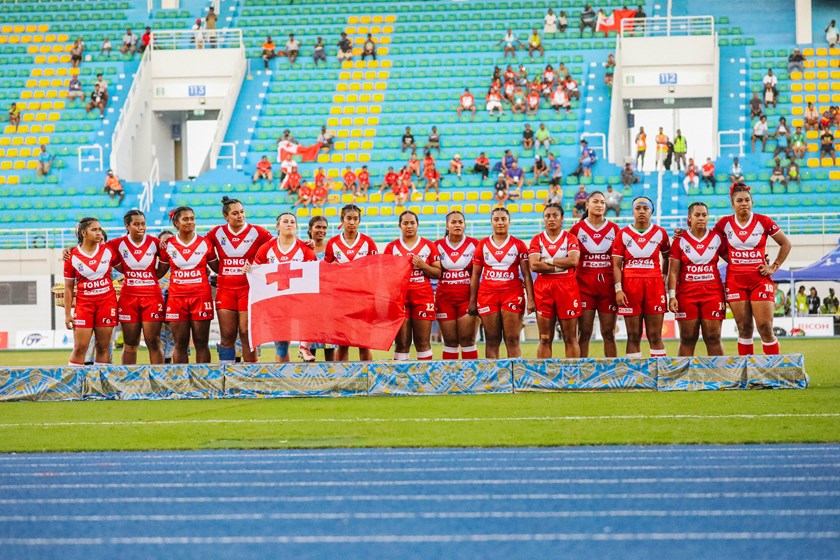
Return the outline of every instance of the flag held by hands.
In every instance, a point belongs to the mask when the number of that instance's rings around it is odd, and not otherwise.
[[[409,258],[387,255],[372,255],[343,265],[329,264],[321,261],[258,265],[252,267],[247,274],[249,285],[249,329],[252,348],[270,342],[291,340],[326,343],[383,350],[389,349],[405,317],[405,302],[411,263]]]
[[[296,155],[301,157],[302,161],[307,162],[315,161],[323,144],[317,143],[309,146],[305,146],[284,140],[281,140],[278,144],[278,163],[285,161],[288,155]]]

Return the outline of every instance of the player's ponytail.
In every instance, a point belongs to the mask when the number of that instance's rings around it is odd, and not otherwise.
[[[145,219],[145,215],[141,210],[137,209],[132,209],[127,212],[124,216],[124,224],[127,228],[130,225],[136,215]]]
[[[229,198],[228,196],[224,196],[221,200],[223,216],[227,216],[231,205],[236,204],[241,204],[240,200],[236,199]]]
[[[84,234],[90,226],[94,223],[98,222],[98,219],[93,217],[83,217],[78,223],[76,227],[76,233],[78,244],[82,245],[84,238]]]

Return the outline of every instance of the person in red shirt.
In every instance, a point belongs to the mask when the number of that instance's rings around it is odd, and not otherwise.
[[[619,315],[624,316],[627,333],[626,356],[630,358],[641,358],[641,339],[644,327],[650,346],[650,357],[662,357],[666,355],[662,337],[663,320],[667,307],[663,278],[667,276],[670,245],[668,236],[663,228],[650,222],[654,206],[648,197],[638,197],[632,202],[634,223],[621,229],[618,233],[612,247],[613,274]]]
[[[113,250],[104,241],[104,234],[100,223],[97,219],[89,217],[81,220],[76,227],[78,245],[70,250],[69,258],[64,262],[65,327],[74,331],[74,346],[69,359],[68,366],[83,366],[85,362],[85,355],[90,344],[91,338],[95,336],[95,364],[110,364],[110,344],[112,332],[117,323],[117,306],[116,295],[111,278],[112,264],[116,256]]]
[[[523,313],[535,312],[533,285],[528,260],[528,249],[525,243],[509,234],[510,213],[505,207],[496,207],[491,212],[492,235],[480,241],[477,245],[472,273],[469,314],[480,317],[485,333],[485,359],[498,359],[503,334],[508,357],[517,358],[521,356],[519,339]]]
[[[314,178],[315,188],[321,186],[328,187],[327,175],[323,167],[320,167],[316,172]]]
[[[492,88],[488,93],[486,97],[486,109],[489,115],[493,116],[494,111],[497,111],[497,117],[501,117],[504,113],[502,105],[502,96],[496,88]]]
[[[734,211],[733,215],[722,217],[713,228],[722,236],[727,246],[728,263],[725,285],[726,300],[732,310],[738,329],[738,355],[750,355],[754,353],[753,338],[754,328],[758,330],[765,355],[780,354],[779,343],[773,331],[774,298],[775,290],[771,276],[778,271],[790,253],[791,243],[775,222],[767,216],[753,213],[753,202],[749,187],[742,183],[735,183],[730,188],[731,205]],[[779,251],[772,264],[767,264],[766,244],[769,237],[779,245]]]
[[[719,233],[707,229],[708,217],[708,208],[703,202],[694,202],[688,209],[688,229],[674,239],[670,255],[668,282],[669,310],[674,313],[680,329],[680,339],[679,356],[693,356],[702,327],[703,336],[708,355],[724,355],[721,343],[721,326],[726,313],[723,287],[718,268],[718,260],[726,247]]]
[[[305,208],[309,206],[312,202],[313,191],[308,185],[308,183],[304,182],[298,191],[298,198],[293,205],[293,207],[300,207]]]
[[[196,351],[196,363],[210,363],[209,336],[210,324],[214,316],[212,292],[207,272],[208,267],[216,273],[219,268],[219,262],[212,244],[205,238],[196,233],[195,212],[190,208],[182,205],[170,213],[171,220],[178,233],[168,240],[160,255],[158,269],[159,277],[171,268],[169,290],[166,308],[166,319],[170,326],[175,344],[172,363],[188,363],[188,350],[191,338]]]
[[[355,172],[348,166],[345,171],[343,175],[343,193],[348,191],[354,194],[356,194],[358,190],[357,176]]]
[[[395,206],[403,206],[408,200],[411,190],[410,173],[404,172],[392,189],[392,194],[393,192]]]
[[[428,193],[429,189],[433,188],[436,194],[439,194],[440,173],[437,170],[433,164],[429,165],[431,166],[426,167],[424,174],[425,178],[425,193]]]
[[[413,340],[417,360],[431,360],[433,356],[430,343],[431,328],[435,317],[435,308],[434,293],[429,278],[440,278],[442,272],[438,251],[434,244],[418,235],[419,219],[414,212],[407,210],[400,214],[398,223],[401,231],[401,237],[389,243],[384,250],[384,254],[411,257],[413,268],[410,276],[406,300],[406,318],[397,335],[395,342],[394,360],[401,361],[408,360],[411,346]]]
[[[358,190],[357,195],[366,196],[367,192],[370,187],[370,174],[368,170],[367,165],[363,165],[361,170],[358,174],[357,178],[358,180]]]
[[[526,101],[527,113],[529,115],[536,115],[540,107],[541,98],[539,90],[531,90],[527,97]]]
[[[484,152],[481,152],[475,161],[475,165],[473,169],[473,173],[478,173],[482,175],[482,181],[488,178],[489,174],[490,162],[489,158],[486,156]]]
[[[471,121],[475,119],[476,109],[474,97],[466,87],[464,92],[460,98],[460,103],[457,110],[459,120],[463,111],[468,111],[472,113]]]
[[[313,207],[322,207],[326,202],[328,198],[328,188],[324,185],[316,186],[312,194],[312,203]]]
[[[257,164],[255,173],[253,177],[253,183],[257,183],[261,179],[265,179],[269,181],[269,182],[273,181],[272,165],[266,156],[262,156],[261,160]]]
[[[436,165],[436,161],[434,157],[427,151],[424,156],[422,167],[424,174],[426,170]]]
[[[529,246],[528,255],[530,270],[538,274],[534,284],[534,294],[537,312],[537,322],[539,333],[538,358],[552,358],[552,345],[558,320],[565,347],[565,355],[566,359],[581,357],[577,333],[578,318],[581,314],[580,294],[575,276],[575,272],[580,259],[580,250],[578,240],[574,235],[563,231],[563,209],[558,203],[546,204],[543,214],[545,230],[533,238]]]
[[[296,166],[287,174],[281,185],[281,189],[284,189],[288,191],[288,193],[296,193],[300,187],[302,179],[301,175]]]
[[[409,171],[410,171],[412,175],[416,175],[417,177],[421,177],[421,163],[418,159],[415,153],[412,153],[408,162],[406,166]]]
[[[393,189],[397,182],[399,177],[394,171],[394,167],[389,167],[387,173],[385,174],[383,182],[379,190],[380,193],[384,191]]]
[[[706,163],[703,164],[702,169],[702,177],[701,177],[705,184],[715,187],[716,185],[715,168],[715,164],[713,163],[711,158],[707,158]]]

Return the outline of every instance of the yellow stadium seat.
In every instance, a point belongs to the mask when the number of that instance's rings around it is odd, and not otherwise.
[[[359,69],[367,68],[366,67],[366,65],[364,61],[358,60],[360,61],[355,61],[353,64],[354,68]],[[359,57],[361,54],[361,49],[358,49],[359,51]],[[354,56],[356,56],[355,52],[357,49],[354,49]]]
[[[55,126],[51,124],[47,124],[43,125],[43,132],[48,133],[54,133],[55,131]]]
[[[519,205],[515,203],[511,204],[510,203],[507,207],[510,213],[518,213],[519,211]]]
[[[344,161],[343,156],[342,154],[332,154],[331,157],[331,162],[334,163],[340,163]]]
[[[365,35],[370,32],[368,26],[359,26],[357,29],[357,33],[363,35]],[[370,20],[369,16],[362,16],[360,22],[363,23],[368,23],[371,21]]]
[[[480,200],[485,201],[491,200],[493,198],[493,194],[488,190],[486,191],[481,191],[480,194]]]
[[[539,199],[544,199],[548,197],[548,192],[550,192],[546,189],[541,189],[536,191],[536,198]]]
[[[366,119],[366,124],[369,126],[377,126],[379,123],[379,118],[377,117],[371,117]]]
[[[356,108],[357,110],[357,114],[366,114],[369,112],[369,108],[366,106],[360,106]]]
[[[360,148],[360,142],[358,141],[349,141],[347,144],[347,149],[350,150],[359,150]]]
[[[337,216],[337,212],[336,208],[332,207],[326,207],[325,210],[324,215],[327,217],[335,217]]]
[[[796,104],[800,104],[803,103],[803,99],[802,95],[792,95],[791,98],[792,103]]]
[[[347,143],[343,141],[337,141],[339,142],[335,142],[335,149],[338,150],[345,150],[347,146]]]
[[[828,68],[829,66],[829,61],[824,59],[821,59],[816,61],[816,66],[819,68]]]
[[[805,83],[804,86],[805,91],[816,91],[816,84],[812,83]],[[796,84],[791,84],[794,85]]]
[[[822,167],[830,167],[834,166],[835,161],[830,158],[822,158],[820,161]]]
[[[13,169],[16,170],[25,170],[26,168],[26,161],[22,160],[16,160],[13,165]]]
[[[330,159],[330,158],[328,154],[319,154],[317,157],[317,163],[321,164],[325,163],[329,163]]]
[[[25,158],[31,157],[32,155],[32,150],[29,148],[22,148],[19,152],[18,157]]]
[[[827,56],[828,52],[828,48],[818,48],[815,50],[816,56],[823,57]]]
[[[322,216],[323,214],[323,208],[321,207],[315,207],[311,209],[311,216]]]
[[[471,201],[478,201],[479,199],[479,193],[475,191],[470,191],[466,193],[466,200]]]
[[[339,82],[336,86],[336,91],[341,92],[347,91],[347,84],[345,83]]]
[[[445,215],[449,212],[449,208],[445,205],[439,204],[434,207],[436,215]]]
[[[350,91],[355,91],[357,92],[361,90],[361,83],[351,82],[348,87]]]
[[[393,207],[389,206],[386,206],[381,208],[380,215],[383,216],[392,216],[394,215],[394,211]]]
[[[12,146],[22,146],[24,142],[24,139],[20,136],[12,138]]]
[[[818,71],[817,74],[817,79],[820,80],[827,80],[829,77],[829,72],[827,71]]]
[[[7,146],[11,145],[11,141],[10,138],[6,137],[0,137],[0,146]],[[5,128],[4,133],[7,134],[12,134],[14,131],[14,127],[8,124]]]
[[[827,83],[818,83],[817,86],[817,90],[820,91],[828,91],[829,89],[829,84]]]
[[[791,91],[798,92],[799,92],[803,90],[803,84],[799,83],[792,83],[791,85],[790,83]]]
[[[819,136],[818,132],[817,131],[809,130],[810,131],[806,131],[806,138],[810,140],[814,140],[818,138]]]
[[[10,161],[0,161],[0,168],[4,171],[8,171],[12,169],[12,162]]]
[[[337,118],[328,118],[327,122],[327,126],[330,127],[335,127],[339,125],[339,122]]]
[[[830,171],[829,174],[829,179],[833,181],[840,181],[840,171]]]
[[[360,138],[362,135],[362,131],[359,129],[354,129],[350,131],[350,133],[352,138]]]
[[[359,81],[363,79],[364,73],[360,71],[352,71],[351,76],[353,81]]]
[[[364,103],[370,103],[371,99],[371,95],[366,93],[367,94],[361,94],[359,97],[359,102]]]
[[[364,153],[358,155],[358,162],[362,163],[366,163],[370,162],[370,154]]]
[[[369,108],[371,114],[380,114],[381,112],[381,107],[379,106],[372,106]]]
[[[828,94],[821,94],[819,95],[818,96],[818,102],[823,103],[830,103],[831,96]]]
[[[32,136],[25,138],[24,143],[26,145],[33,146],[31,145],[36,145],[38,139],[35,137],[30,137]]]
[[[474,214],[478,211],[477,206],[478,205],[472,204],[466,204],[464,207],[464,212],[467,214]]]
[[[462,191],[458,191],[454,193],[453,192],[452,200],[460,202],[465,200],[465,193]]]
[[[327,177],[331,179],[337,178],[340,174],[340,170],[338,169],[328,169],[327,172]],[[340,188],[340,185],[338,185],[338,188]]]
[[[361,85],[361,89],[364,91],[372,91],[374,86],[373,85],[373,84],[369,82],[366,82]]]
[[[22,124],[18,126],[18,131],[16,131],[20,134],[26,134],[32,132],[33,132],[29,125]],[[40,125],[32,125],[32,129],[38,126]]]
[[[45,92],[42,90],[36,90],[33,94],[33,98],[36,99],[44,99],[45,97]]]
[[[815,72],[813,71],[806,71],[804,74],[804,79],[809,81],[813,81],[815,78]]]
[[[382,68],[391,68],[392,66],[392,61],[390,60],[384,60],[380,62],[379,66]]]
[[[489,214],[491,210],[491,205],[489,204],[479,204],[478,208],[478,212],[481,214]]]
[[[533,190],[525,190],[522,194],[522,198],[527,200],[531,200],[534,199],[535,194]]]
[[[435,206],[429,205],[427,205],[422,207],[421,215],[434,215],[435,211]]]
[[[355,163],[357,160],[357,154],[349,153],[351,154],[346,154],[345,159],[346,163]]]
[[[38,161],[36,160],[31,160],[26,162],[26,169],[31,170],[36,170],[38,167]]]
[[[353,25],[357,24],[359,21],[359,17],[357,16],[349,16],[348,19],[348,24]],[[345,31],[349,33],[351,28],[348,27]]]
[[[335,104],[342,103],[346,100],[344,95],[337,94],[339,95],[334,95],[333,98],[332,102]]]
[[[817,158],[809,158],[807,161],[807,167],[811,168],[815,168],[820,166],[820,160]]]
[[[348,94],[346,97],[346,102],[349,103],[358,103],[360,97],[356,94]]]
[[[374,206],[375,207],[371,207],[367,208],[366,212],[366,216],[369,217],[375,217],[379,215],[379,208]]]
[[[5,158],[6,157],[10,158],[14,158],[18,157],[18,154],[19,150],[16,148],[9,148],[6,152]]]
[[[384,100],[384,95],[380,93],[377,93],[372,95],[372,101],[375,103],[382,103]]]
[[[31,77],[40,77],[43,73],[42,69],[38,68],[34,68],[31,72]]]
[[[9,43],[13,44],[17,44],[20,43],[20,38],[17,36],[13,36],[9,37]]]
[[[533,204],[531,203],[523,203],[520,208],[520,212],[525,213],[529,213],[533,212]]]
[[[0,176],[0,185],[5,184],[6,184],[6,176]]]
[[[376,135],[376,131],[373,129],[365,129],[363,132],[363,136],[367,138],[374,138]]]
[[[304,207],[298,207],[296,211],[296,216],[299,217],[307,217],[308,215],[308,209]]]
[[[812,48],[804,48],[802,51],[802,52],[805,57],[809,57],[814,56],[814,49]]]
[[[535,206],[535,211],[541,213],[544,211],[545,207],[546,206],[542,203],[537,203]]]
[[[374,192],[370,194],[369,198],[369,202],[372,203],[381,203],[382,201],[382,193],[380,192]]]
[[[353,62],[349,61],[343,61],[341,64],[341,68],[344,69],[349,69],[353,68]]]
[[[386,36],[385,37],[381,37],[379,40],[380,44],[382,44],[386,45],[391,43],[391,38]]]
[[[800,119],[794,118],[791,122],[794,127],[800,126],[804,126],[804,119]]]
[[[371,141],[365,141],[361,142],[361,149],[364,150],[372,150],[373,148],[373,142]]]
[[[379,82],[375,83],[374,88],[377,91],[385,91],[387,88],[387,84],[384,82]]]

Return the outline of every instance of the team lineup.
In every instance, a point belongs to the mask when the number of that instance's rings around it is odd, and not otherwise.
[[[665,355],[662,333],[665,312],[674,312],[680,329],[680,356],[692,356],[701,334],[709,355],[722,355],[721,328],[728,303],[737,324],[739,355],[754,354],[753,335],[757,329],[765,355],[780,353],[772,327],[774,306],[772,274],[783,264],[791,249],[789,240],[770,217],[753,213],[750,187],[738,182],[730,188],[732,212],[710,228],[708,207],[700,201],[689,206],[686,229],[675,229],[671,238],[663,228],[651,222],[655,204],[644,196],[632,201],[633,223],[622,228],[607,219],[605,195],[597,190],[589,195],[583,218],[566,231],[562,206],[548,203],[543,210],[544,229],[527,243],[508,234],[512,216],[505,207],[493,208],[490,217],[491,234],[481,241],[467,236],[465,216],[457,210],[446,215],[446,236],[433,242],[421,237],[418,215],[408,210],[399,214],[400,237],[387,244],[383,253],[412,259],[403,322],[394,342],[394,360],[409,360],[412,344],[418,360],[433,360],[431,343],[432,323],[437,320],[443,341],[442,359],[478,359],[476,340],[480,323],[484,331],[486,359],[498,359],[504,342],[508,357],[519,357],[523,314],[535,312],[539,335],[538,358],[552,358],[555,328],[561,332],[566,358],[587,357],[597,314],[605,357],[618,357],[615,333],[617,315],[623,316],[627,334],[625,356],[641,357],[641,337],[646,333],[652,358]],[[144,213],[133,209],[124,216],[126,235],[107,241],[98,219],[85,217],[77,226],[78,246],[65,251],[64,278],[65,324],[74,331],[74,346],[68,365],[83,366],[88,345],[95,342],[95,363],[110,363],[111,332],[120,323],[124,337],[122,364],[135,364],[142,336],[153,364],[164,363],[161,330],[170,330],[174,346],[171,362],[187,364],[192,340],[196,363],[210,363],[209,337],[211,321],[217,316],[220,330],[219,363],[233,363],[239,339],[243,362],[257,362],[257,352],[248,345],[248,269],[253,265],[323,260],[338,266],[379,252],[375,241],[358,231],[363,212],[353,204],[341,208],[339,234],[327,240],[328,222],[322,215],[309,220],[308,240],[298,239],[295,214],[283,213],[276,220],[277,235],[246,221],[246,211],[238,199],[222,198],[223,223],[202,236],[197,234],[195,215],[190,207],[178,207],[169,214],[176,232],[148,235]],[[301,340],[298,353],[302,361],[315,361],[315,349],[323,349],[326,360],[349,361],[350,348]],[[276,361],[289,361],[289,342],[275,342]],[[775,261],[767,263],[767,238],[780,245]],[[111,280],[114,269],[125,277],[118,295]],[[372,360],[371,350],[359,347],[359,360]],[[718,268],[721,260],[727,263],[725,283]],[[160,281],[168,274],[168,290],[162,290]],[[216,273],[214,298],[210,272]]]

